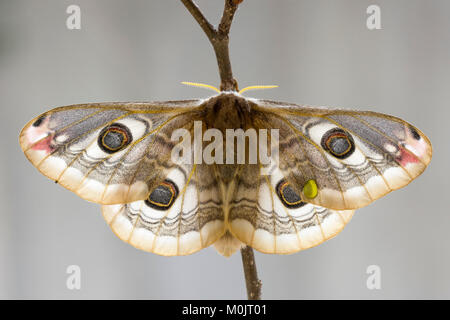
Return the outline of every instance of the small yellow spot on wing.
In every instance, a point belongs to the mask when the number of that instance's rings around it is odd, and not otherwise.
[[[303,194],[307,197],[311,199],[315,198],[318,194],[318,188],[315,180],[312,180],[312,179],[307,181],[303,188]]]

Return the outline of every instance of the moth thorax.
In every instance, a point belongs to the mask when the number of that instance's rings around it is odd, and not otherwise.
[[[221,130],[224,134],[226,129],[236,129],[240,128],[245,129],[248,124],[248,105],[245,99],[236,96],[232,94],[222,94],[210,102],[207,107],[207,113],[206,120],[208,128],[215,128]]]

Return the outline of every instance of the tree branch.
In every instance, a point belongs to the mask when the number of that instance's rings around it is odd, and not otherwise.
[[[191,0],[181,0],[181,1],[185,6],[198,23],[205,33],[210,41],[215,37],[216,37],[216,31],[214,28],[208,21],[202,13],[196,4]]]
[[[224,12],[220,23],[218,29],[216,29],[209,23],[193,0],[180,0],[182,2],[201,27],[207,36],[214,49],[218,65],[221,80],[220,89],[222,91],[237,91],[238,89],[237,81],[233,77],[229,54],[229,33],[234,16],[239,4],[244,0],[225,0]]]
[[[204,31],[213,47],[216,55],[221,80],[220,91],[238,91],[238,86],[237,81],[233,78],[229,54],[229,34],[234,16],[239,5],[244,0],[225,0],[224,11],[217,30],[209,23],[195,3],[191,0],[180,0],[182,2]],[[248,299],[253,300],[257,300],[261,299],[261,291],[262,283],[258,278],[253,249],[250,247],[246,246],[240,250],[241,252]]]
[[[245,247],[241,249],[241,253],[243,265],[247,291],[247,296],[249,300],[261,300],[261,292],[262,282],[258,278],[253,249],[249,246],[245,246]]]
[[[243,0],[239,1],[227,0],[225,2],[224,10],[221,21],[218,28],[218,32],[219,34],[228,36],[231,26],[234,15],[238,7],[238,6],[242,1]]]

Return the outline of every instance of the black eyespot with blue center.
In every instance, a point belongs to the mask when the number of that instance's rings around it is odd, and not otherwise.
[[[351,135],[345,131],[339,128],[333,128],[324,134],[321,140],[321,145],[323,149],[335,157],[339,159],[343,159],[347,158],[352,155],[355,150],[355,144],[353,139]]]

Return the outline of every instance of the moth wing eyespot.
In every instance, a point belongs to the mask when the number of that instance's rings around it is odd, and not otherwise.
[[[350,156],[355,150],[355,144],[353,139],[351,135],[345,131],[339,128],[333,128],[325,133],[322,137],[321,141],[321,145],[324,150],[335,157],[340,159],[344,159]]]
[[[303,207],[306,203],[301,198],[299,194],[291,187],[289,182],[283,179],[279,181],[276,187],[276,191],[277,195],[282,203],[285,207],[293,209]]]
[[[154,189],[149,196],[145,201],[146,205],[150,207],[157,210],[168,210],[172,206],[176,199],[179,193],[179,190],[176,184],[170,180],[165,180]]]
[[[118,123],[113,123],[102,130],[99,135],[98,140],[98,144],[101,149],[105,152],[111,154],[119,151],[123,149],[131,143],[133,139],[129,128],[122,124]]]

